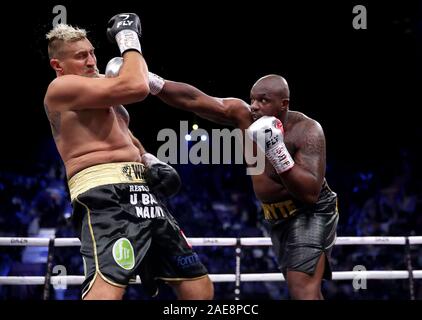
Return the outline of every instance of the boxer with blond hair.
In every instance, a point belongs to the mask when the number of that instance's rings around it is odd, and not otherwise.
[[[164,281],[171,285],[179,299],[212,299],[213,287],[205,268],[185,238],[178,224],[161,202],[160,197],[172,195],[177,187],[178,177],[176,171],[145,151],[140,143],[129,130],[129,115],[123,105],[142,101],[149,94],[148,69],[142,54],[140,41],[141,25],[139,17],[132,13],[122,13],[111,18],[107,32],[108,40],[118,45],[124,61],[118,76],[104,77],[99,75],[94,48],[88,39],[85,30],[62,24],[58,25],[47,34],[50,63],[57,76],[49,85],[43,102],[58,151],[65,165],[73,209],[73,219],[79,233],[85,273],[82,295],[83,299],[121,299],[130,280],[139,274],[143,285],[149,294],[154,295],[158,293],[158,281]]]

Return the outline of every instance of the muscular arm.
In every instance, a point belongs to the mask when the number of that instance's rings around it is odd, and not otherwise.
[[[166,80],[162,89],[157,96],[163,101],[171,106],[187,111],[193,112],[199,116],[206,119],[217,123],[226,125],[239,126],[241,122],[245,120],[245,115],[248,119],[250,116],[249,106],[243,100],[232,98],[217,98],[208,95],[196,88],[188,84]]]
[[[107,108],[113,105],[125,104],[132,103],[143,100],[149,93],[147,67],[143,58],[137,53],[132,51],[125,53],[125,61],[118,77],[114,78],[92,78],[75,75],[65,75],[57,78],[49,85],[45,98],[45,104],[50,109],[58,111],[71,110],[77,110],[90,108]]]
[[[319,195],[325,175],[326,155],[325,137],[322,128],[318,123],[313,121],[307,124],[303,133],[303,137],[300,142],[299,147],[294,157],[295,165],[289,170],[280,174],[283,183],[289,192],[296,198],[308,204],[314,204],[318,199]]]

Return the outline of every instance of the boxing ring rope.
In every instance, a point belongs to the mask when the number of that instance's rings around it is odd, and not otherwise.
[[[409,279],[409,272],[406,270],[400,270],[398,271],[341,271],[333,272],[333,280],[352,280],[356,278],[365,278],[369,280],[384,280]],[[5,285],[43,285],[46,277],[42,276],[4,276],[0,278],[0,284]],[[281,273],[244,273],[240,275],[241,282],[261,282],[268,281],[281,282],[286,281]],[[54,285],[55,284],[65,283],[68,285],[81,285],[84,280],[84,276],[71,276],[52,276],[50,284]],[[210,274],[211,280],[216,283],[229,282],[235,282],[236,278],[236,274]],[[422,270],[413,270],[413,279],[422,279]],[[131,284],[142,284],[138,275],[135,280],[130,281]]]
[[[406,239],[408,239],[410,245],[418,245],[422,244],[422,236],[412,236],[406,237],[402,236],[388,237],[366,236],[368,237],[337,237],[335,245],[406,245]],[[268,237],[253,237],[231,238],[209,238],[189,237],[188,240],[192,246],[236,246],[238,239],[240,239],[240,246],[272,246],[271,239]],[[0,237],[0,246],[48,246],[51,238],[8,237]],[[80,246],[80,240],[77,238],[56,238],[54,241],[54,246],[57,247]]]
[[[422,245],[422,236],[396,237],[337,237],[335,245],[402,245],[406,246],[406,256],[407,270],[367,271],[333,271],[333,280],[351,280],[359,278],[383,280],[404,279],[409,279],[409,290],[411,299],[414,299],[413,279],[422,279],[422,270],[413,270],[411,263],[410,245]],[[187,239],[192,246],[229,246],[236,247],[236,267],[235,274],[210,274],[210,277],[213,282],[235,282],[236,286],[235,293],[235,299],[240,300],[240,282],[285,281],[284,276],[280,273],[240,273],[241,248],[251,246],[271,246],[271,241],[269,237],[216,238],[194,238],[192,237]],[[48,262],[48,266],[51,270],[51,262],[53,247],[59,247],[80,246],[80,240],[77,238],[59,238],[55,239],[45,238],[11,237],[0,237],[0,246],[44,246],[49,247]],[[44,285],[51,284],[82,285],[85,276],[51,276],[51,272],[47,272],[47,276],[0,276],[0,285]],[[138,275],[137,277],[129,283],[136,284],[142,283]],[[48,300],[48,292],[44,291],[44,298]]]

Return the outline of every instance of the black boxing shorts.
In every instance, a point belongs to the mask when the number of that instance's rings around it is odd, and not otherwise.
[[[81,241],[81,253],[84,261],[85,279],[82,291],[82,298],[88,293],[98,275],[105,281],[115,286],[126,287],[131,279],[139,275],[144,288],[152,297],[158,293],[158,281],[169,281],[194,280],[207,276],[207,270],[191,247],[177,223],[165,207],[149,189],[144,179],[144,166],[139,163],[112,163],[98,165],[85,169],[78,173],[69,180],[69,186],[73,209],[73,221],[78,231],[78,235]]]
[[[331,256],[331,252],[336,240],[336,231],[339,215],[337,205],[337,195],[329,189],[322,191],[320,198],[315,205],[310,206],[302,205],[294,200],[287,200],[282,202],[270,204],[262,204],[266,220],[270,222],[271,228],[271,238],[273,245],[273,249],[278,261],[279,267],[286,279],[288,271],[298,271],[313,275],[315,272],[318,261],[322,254],[325,253],[325,267],[323,278],[330,280],[332,277]]]

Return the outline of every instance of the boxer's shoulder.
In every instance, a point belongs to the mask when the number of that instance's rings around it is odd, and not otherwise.
[[[319,128],[320,124],[315,120],[308,116],[303,113],[297,111],[293,111],[289,110],[288,113],[288,118],[286,127],[286,131],[298,130],[302,130],[314,128]]]

